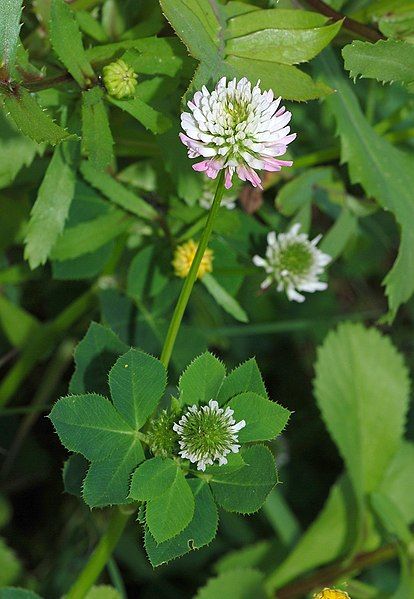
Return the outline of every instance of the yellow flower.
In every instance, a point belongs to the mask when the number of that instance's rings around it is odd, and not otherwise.
[[[348,594],[348,593],[344,591],[326,588],[314,595],[314,599],[351,599]]]
[[[198,245],[194,240],[189,240],[189,241],[177,247],[174,253],[174,258],[172,262],[175,274],[177,277],[185,278],[188,274],[196,253]],[[201,261],[197,275],[197,278],[201,279],[206,273],[212,272],[213,251],[207,247]]]
[[[109,95],[114,97],[120,99],[133,95],[137,84],[137,75],[131,67],[125,63],[121,58],[116,61],[111,63],[103,68],[103,80]]]

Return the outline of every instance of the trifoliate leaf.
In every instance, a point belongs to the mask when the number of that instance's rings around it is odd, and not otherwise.
[[[88,82],[94,78],[94,72],[86,56],[82,42],[82,38],[76,18],[69,6],[64,0],[53,0],[51,7],[50,38],[52,46],[58,57],[81,87],[85,87]]]
[[[106,169],[114,161],[113,148],[114,143],[111,132],[107,112],[103,100],[104,94],[100,87],[95,87],[82,93],[82,148],[88,157],[90,162],[91,166],[99,171]]]
[[[257,570],[246,568],[241,569],[235,569],[224,573],[215,578],[210,579],[205,587],[199,590],[194,599],[216,599],[220,596],[220,599],[255,599],[265,599],[268,597],[263,584],[264,575]]]
[[[168,562],[193,550],[198,549],[210,543],[214,538],[216,534],[218,523],[218,518],[217,509],[208,486],[204,482],[199,479],[190,479],[188,483],[194,495],[195,503],[194,515],[191,521],[185,529],[172,539],[157,544],[150,532],[146,529],[145,538],[145,548],[152,566],[155,567]]]
[[[130,349],[127,353],[120,357],[112,368],[109,374],[109,384],[113,402],[117,410],[132,427],[138,430],[144,425],[148,418],[155,410],[166,386],[166,369],[159,360],[141,351]]]
[[[69,389],[71,393],[78,394],[92,391],[106,395],[109,395],[108,376],[108,372],[119,356],[127,351],[128,346],[120,340],[114,332],[109,328],[97,323],[92,322],[86,334],[76,348],[74,356],[76,368],[70,383]]]
[[[230,408],[234,410],[234,417],[237,422],[244,419],[247,425],[239,431],[238,436],[239,442],[247,442],[273,439],[281,433],[287,424],[290,414],[289,410],[276,403],[269,400],[255,393],[249,392],[245,392],[232,398],[229,403]]]
[[[76,152],[75,144],[71,143],[56,148],[38,192],[37,198],[32,209],[25,240],[25,257],[29,262],[31,269],[45,263],[58,237],[62,233],[75,192],[76,176],[76,167],[74,163]]]
[[[147,502],[146,513],[146,522],[150,532],[157,543],[161,543],[179,534],[190,522],[194,515],[195,503],[193,494],[189,485],[181,469],[176,465],[175,477],[168,489],[161,495]]]
[[[235,396],[249,391],[266,398],[268,397],[267,392],[259,369],[255,359],[252,358],[240,365],[227,375],[219,391],[217,398],[218,403],[222,405]]]
[[[180,401],[184,404],[192,405],[202,403],[207,403],[216,397],[226,373],[224,365],[214,356],[210,353],[206,352],[194,360],[187,368],[181,376],[179,382]]]
[[[388,339],[374,329],[366,329],[358,324],[343,324],[328,335],[323,345],[319,348],[316,366],[315,393],[325,423],[345,462],[356,492],[362,495],[376,490],[384,475],[385,471],[401,443],[408,404],[410,384],[406,367],[402,358]]]
[[[130,492],[130,497],[137,501],[148,501],[156,498],[165,493],[175,480],[177,467],[173,459],[167,458],[156,457],[146,461],[141,465],[137,469],[134,473],[132,478]]]
[[[262,506],[268,494],[278,481],[274,459],[269,449],[262,445],[253,445],[253,446],[241,448],[241,455],[246,465],[236,471],[228,473],[217,471],[214,475],[210,483],[213,494],[218,504],[225,509],[232,512],[249,513],[254,513]]]

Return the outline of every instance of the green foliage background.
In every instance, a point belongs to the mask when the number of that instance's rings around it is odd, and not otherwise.
[[[86,598],[185,597],[233,599],[310,597],[326,584],[347,590],[353,599],[414,597],[413,526],[414,435],[409,372],[413,363],[414,271],[414,3],[383,0],[272,1],[166,0],[0,0],[0,536],[0,599],[58,598],[67,593],[107,525],[114,506],[146,501],[130,521],[104,571]],[[205,84],[210,90],[221,77],[246,77],[281,96],[293,115],[291,124],[298,137],[288,152],[294,167],[264,176],[264,192],[238,185],[236,209],[221,208],[209,246],[214,252],[213,273],[196,283],[167,373],[158,360],[181,284],[170,266],[176,245],[200,236],[208,214],[199,201],[212,187],[193,169],[178,138],[180,113],[190,95]],[[217,398],[254,423],[254,434],[240,433],[243,449],[226,470],[212,469],[210,482],[186,477],[174,460],[144,456],[145,425],[158,406],[166,407],[171,396],[182,406]],[[252,264],[252,255],[263,252],[269,230],[282,231],[298,221],[310,235],[324,233],[320,248],[334,258],[328,274],[329,289],[295,305],[274,291],[259,293],[262,274]],[[121,57],[139,75],[135,95],[124,100],[109,96],[102,82],[102,67]],[[149,385],[133,384],[141,376]]]

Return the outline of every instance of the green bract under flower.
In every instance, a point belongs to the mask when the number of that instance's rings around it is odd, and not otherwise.
[[[224,409],[219,407],[217,401],[211,399],[208,404],[199,408],[195,405],[191,406],[188,410],[174,426],[174,430],[180,437],[179,443],[181,450],[178,454],[183,458],[188,459],[193,463],[197,463],[197,469],[204,471],[207,465],[211,465],[217,460],[220,466],[227,463],[226,455],[232,452],[237,453],[241,447],[238,443],[238,431],[246,426],[246,422],[242,420],[237,423],[233,417],[234,411],[228,407]]]
[[[111,63],[103,68],[103,80],[106,88],[109,94],[114,97],[120,99],[132,96],[135,90],[137,83],[137,75],[131,67],[124,62],[121,58],[116,61]]]

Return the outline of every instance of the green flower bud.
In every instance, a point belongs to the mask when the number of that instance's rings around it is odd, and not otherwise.
[[[137,75],[132,68],[125,63],[121,58],[116,61],[111,63],[103,68],[103,80],[108,93],[110,95],[118,99],[121,99],[133,95],[137,84]]]
[[[165,410],[163,410],[158,417],[151,422],[146,434],[150,450],[155,456],[166,457],[172,455],[176,447],[178,437],[173,428],[175,417],[174,413],[169,413]]]

